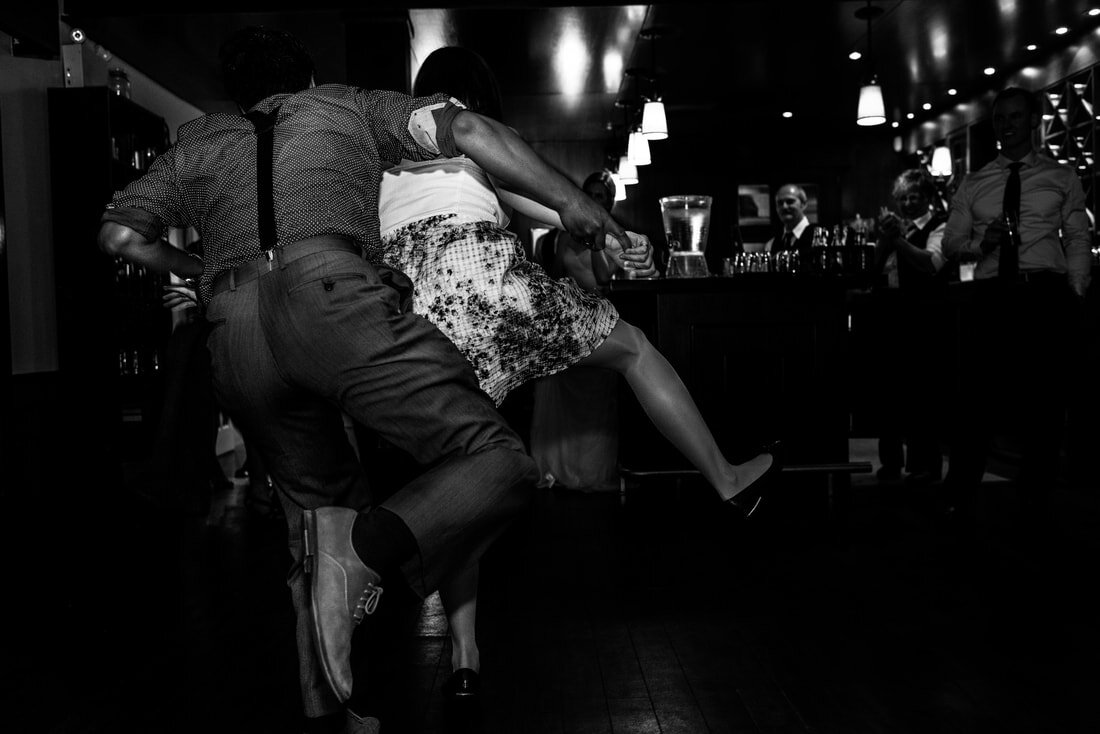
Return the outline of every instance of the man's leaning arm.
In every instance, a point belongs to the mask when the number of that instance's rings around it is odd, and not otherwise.
[[[183,278],[195,278],[201,276],[203,269],[202,262],[179,249],[158,238],[150,240],[143,234],[134,229],[116,222],[106,221],[101,225],[98,235],[98,243],[101,250],[110,256],[117,257],[159,273],[171,272]]]

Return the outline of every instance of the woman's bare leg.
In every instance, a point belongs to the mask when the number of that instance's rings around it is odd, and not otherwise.
[[[770,454],[762,454],[740,465],[732,465],[724,457],[686,387],[675,370],[639,329],[621,319],[606,340],[578,365],[611,369],[623,375],[648,416],[661,433],[692,463],[715,488],[723,499],[729,499],[745,489],[768,470],[773,462]]]
[[[474,564],[452,578],[440,588],[440,596],[444,609],[447,614],[452,644],[452,670],[467,668],[480,671],[480,661],[475,629],[479,566]]]

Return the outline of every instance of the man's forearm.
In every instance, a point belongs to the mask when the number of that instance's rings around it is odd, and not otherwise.
[[[203,269],[202,261],[194,257],[160,239],[149,241],[137,231],[123,225],[112,222],[106,222],[101,226],[98,238],[100,249],[107,254],[144,267],[153,272],[164,273],[170,272],[185,278],[193,278],[201,276]]]

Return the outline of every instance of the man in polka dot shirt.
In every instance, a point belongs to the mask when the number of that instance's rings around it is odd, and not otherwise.
[[[402,309],[402,276],[364,261],[362,245],[378,241],[377,195],[381,172],[386,164],[465,154],[485,170],[558,212],[575,239],[601,247],[606,234],[630,243],[609,214],[542,159],[513,131],[443,95],[419,98],[340,85],[314,86],[310,55],[292,35],[261,28],[247,28],[229,39],[221,50],[222,76],[244,115],[209,114],[181,126],[175,146],[156,160],[147,174],[116,195],[104,215],[98,242],[105,252],[159,271],[196,279],[212,330],[209,343],[217,398],[265,462],[286,511],[293,564],[288,581],[296,610],[301,686],[306,727],[312,731],[372,731],[378,724],[345,708],[353,690],[349,651],[354,626],[378,604],[383,582],[403,582],[424,596],[477,559],[528,499],[537,474],[518,437],[505,425],[460,352],[429,322]],[[376,507],[369,507],[365,479],[344,431],[343,412],[432,468]],[[205,258],[201,263],[160,239],[166,226],[193,226],[204,240]]]

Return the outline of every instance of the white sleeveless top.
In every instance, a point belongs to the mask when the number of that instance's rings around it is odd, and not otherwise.
[[[424,218],[442,214],[456,214],[455,223],[486,221],[496,222],[500,227],[506,227],[510,216],[505,210],[488,175],[477,164],[463,156],[418,162],[404,161],[399,165],[384,171],[380,184],[379,205],[380,232],[383,236],[395,229]]]

